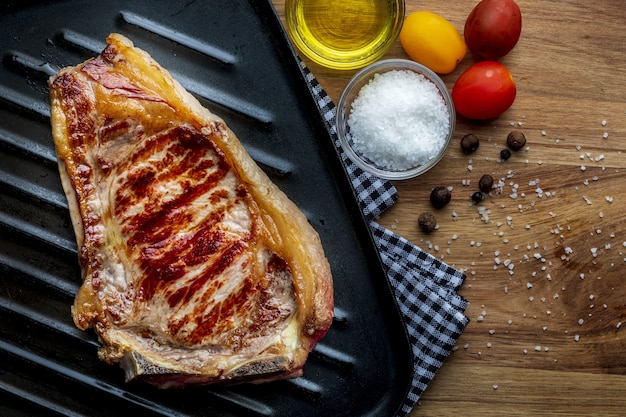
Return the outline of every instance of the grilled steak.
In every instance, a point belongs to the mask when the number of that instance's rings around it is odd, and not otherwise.
[[[285,196],[255,164],[225,122],[204,108],[146,53],[119,34],[111,34],[101,55],[77,66],[65,68],[50,79],[52,128],[63,186],[67,196],[78,246],[83,281],[72,308],[73,321],[81,329],[94,328],[102,344],[98,356],[108,363],[120,363],[129,381],[138,377],[161,387],[181,386],[192,383],[254,382],[299,376],[309,353],[327,331],[332,321],[333,293],[331,273],[318,236],[296,205]]]

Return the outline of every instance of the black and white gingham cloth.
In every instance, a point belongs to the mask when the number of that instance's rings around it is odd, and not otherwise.
[[[391,183],[365,172],[358,167],[345,155],[336,136],[335,117],[335,105],[305,65],[301,62],[301,69],[323,117],[328,126],[337,150],[345,165],[358,199],[360,207],[369,223],[372,233],[405,323],[412,347],[414,359],[414,374],[411,387],[401,409],[396,417],[405,417],[411,411],[450,352],[469,321],[464,313],[468,302],[456,293],[465,279],[465,275],[429,254],[402,237],[376,223],[375,219],[398,200],[397,191]]]

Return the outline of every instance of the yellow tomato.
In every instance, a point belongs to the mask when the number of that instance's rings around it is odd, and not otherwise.
[[[419,11],[409,14],[405,19],[399,37],[402,46],[411,59],[427,67],[438,74],[447,74],[452,72],[465,56],[467,49],[466,45],[460,34],[448,20],[434,13],[426,11]]]

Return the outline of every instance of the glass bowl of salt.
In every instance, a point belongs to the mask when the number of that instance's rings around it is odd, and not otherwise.
[[[456,115],[450,94],[445,84],[437,74],[417,62],[403,59],[389,59],[379,61],[366,67],[354,75],[342,93],[336,109],[336,126],[338,138],[346,154],[358,167],[381,178],[393,180],[401,180],[413,178],[429,170],[439,162],[445,153],[452,139],[456,122]]]

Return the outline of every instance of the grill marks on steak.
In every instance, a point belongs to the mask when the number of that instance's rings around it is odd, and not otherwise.
[[[211,219],[215,222],[220,220],[220,212],[227,209],[229,204],[244,204],[245,197],[241,200],[225,187],[230,184],[219,184],[226,181],[229,170],[216,150],[202,143],[205,137],[185,127],[176,128],[161,135],[147,139],[137,151],[118,170],[124,174],[118,177],[113,189],[115,196],[115,216],[120,219],[124,233],[129,235],[128,243],[133,246],[141,244],[155,244],[172,234],[174,228],[184,228],[193,223],[195,210],[187,210],[193,204],[212,205]]]
[[[211,345],[223,351],[237,352],[244,348],[242,334],[251,340],[283,325],[296,310],[288,266],[276,255],[253,247],[259,232],[252,211],[254,203],[243,186],[238,183],[224,160],[223,154],[202,134],[184,125],[144,140],[118,169],[124,175],[116,175],[111,191],[114,196],[114,217],[129,248],[128,255],[130,262],[140,265],[142,278],[136,283],[135,303],[164,305],[173,312],[165,323],[160,324],[174,343],[189,346]],[[143,311],[139,315],[151,328],[162,316]],[[267,263],[263,279],[256,278],[257,256]],[[277,290],[281,296],[270,296]]]
[[[277,379],[299,375],[310,350],[327,331],[332,321],[333,296],[330,270],[317,235],[298,208],[261,172],[223,121],[203,108],[154,61],[121,35],[111,35],[102,54],[76,67],[63,69],[50,80],[53,134],[59,158],[59,167],[77,239],[83,282],[71,311],[76,324],[80,329],[94,328],[103,344],[98,354],[105,362],[122,364],[128,380],[141,376],[162,387],[199,383]]]

